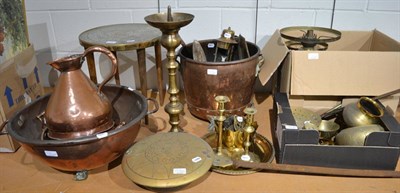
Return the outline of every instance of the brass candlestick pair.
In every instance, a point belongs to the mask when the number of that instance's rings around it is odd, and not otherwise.
[[[175,60],[176,56],[175,50],[181,43],[181,39],[178,33],[181,27],[188,25],[194,19],[193,15],[185,13],[171,13],[171,8],[169,5],[168,8],[167,13],[161,13],[149,15],[144,18],[148,24],[161,30],[162,34],[161,39],[161,45],[167,49],[167,57],[168,61],[167,66],[169,74],[169,83],[168,92],[170,95],[169,100],[171,101],[165,106],[165,110],[170,116],[169,122],[171,126],[170,132],[178,132],[182,130],[179,126],[180,120],[179,116],[183,109],[183,105],[179,101],[179,89],[177,85],[177,80],[176,76],[179,65]]]
[[[218,96],[214,98],[218,105],[218,109],[219,115],[215,117],[217,123],[217,127],[216,132],[218,137],[217,140],[217,148],[215,154],[215,159],[212,165],[219,167],[225,167],[229,165],[232,160],[236,158],[235,152],[231,152],[229,149],[232,147],[228,147],[225,150],[223,147],[224,142],[223,141],[223,126],[225,119],[226,121],[226,116],[224,116],[225,108],[225,103],[230,102],[229,98],[226,96]],[[253,144],[251,140],[252,136],[256,129],[253,125],[254,121],[254,115],[257,111],[256,109],[251,107],[247,107],[244,111],[246,115],[246,122],[244,128],[241,128],[241,132],[243,133],[243,137],[245,141],[243,142],[244,152],[240,153],[240,159],[244,161],[255,162],[259,162],[260,160],[258,156],[252,152],[249,151],[250,146]],[[234,142],[232,145],[236,143]]]

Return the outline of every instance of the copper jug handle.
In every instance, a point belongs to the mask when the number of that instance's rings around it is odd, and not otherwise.
[[[111,80],[113,76],[117,73],[118,64],[117,63],[117,59],[113,53],[111,51],[104,47],[100,46],[92,46],[88,48],[87,48],[82,55],[82,57],[84,57],[88,54],[94,52],[100,52],[108,56],[111,61],[112,65],[112,70],[108,77],[103,80],[100,84],[97,92],[100,93],[101,91],[101,90],[106,83]]]

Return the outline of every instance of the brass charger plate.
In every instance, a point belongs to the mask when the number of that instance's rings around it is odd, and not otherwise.
[[[150,188],[173,188],[185,185],[203,176],[211,167],[214,157],[214,153],[212,149],[205,141],[198,137],[191,134],[180,132],[169,132],[165,133],[158,133],[148,137],[138,142],[128,149],[124,155],[122,162],[122,168],[126,176],[135,183]]]
[[[273,160],[275,155],[275,151],[273,146],[271,142],[266,138],[256,132],[254,142],[249,148],[251,153],[253,153],[258,156],[259,160],[260,160],[259,163],[271,163]],[[236,168],[236,167],[232,165],[233,166],[223,167],[212,167],[212,170],[218,173],[220,173],[230,175],[242,175],[254,173],[258,171],[260,171],[255,169]],[[213,133],[209,133],[202,137],[212,148],[216,148],[217,144],[217,136],[215,132]],[[237,152],[240,153],[240,150]]]

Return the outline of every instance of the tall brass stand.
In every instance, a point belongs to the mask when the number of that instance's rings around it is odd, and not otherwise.
[[[179,126],[180,120],[179,116],[183,109],[183,105],[179,100],[179,89],[177,85],[177,71],[179,64],[175,61],[176,57],[175,49],[181,44],[181,39],[178,33],[181,27],[188,25],[193,20],[194,16],[190,14],[184,13],[171,13],[171,8],[169,5],[167,13],[163,13],[153,14],[145,17],[145,20],[148,24],[161,30],[162,34],[161,39],[161,45],[167,49],[167,57],[168,61],[167,65],[169,76],[169,83],[168,92],[170,95],[169,100],[171,101],[165,106],[165,110],[169,115],[169,122],[171,126],[170,132],[178,132],[182,130]]]

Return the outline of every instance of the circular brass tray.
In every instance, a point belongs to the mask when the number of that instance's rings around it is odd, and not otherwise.
[[[272,144],[268,139],[261,135],[257,133],[256,132],[254,141],[250,147],[250,152],[253,153],[258,156],[260,160],[259,162],[262,163],[271,163],[273,160],[275,155],[275,151]],[[212,167],[212,170],[218,173],[226,174],[231,175],[242,175],[254,173],[260,170],[251,169],[237,168],[232,165],[233,166],[223,167]],[[202,137],[212,148],[216,148],[217,144],[217,137],[216,133],[209,133]],[[239,154],[242,151],[238,151]]]
[[[151,188],[172,188],[185,185],[203,176],[211,167],[214,157],[214,153],[212,149],[205,141],[200,138],[190,134],[181,132],[169,132],[167,133],[158,133],[143,139],[135,144],[126,151],[122,161],[122,169],[127,177],[137,184]]]

